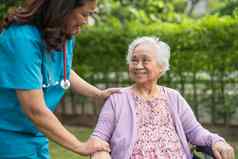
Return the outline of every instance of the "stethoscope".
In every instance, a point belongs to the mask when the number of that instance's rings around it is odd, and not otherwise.
[[[66,76],[67,72],[67,69],[66,71],[67,68],[66,69],[67,62],[67,42],[65,42],[63,51],[64,55],[63,54],[64,58],[63,59],[64,63],[63,78],[60,82],[60,86],[65,90],[69,89],[70,85],[70,82],[67,78],[67,74]]]
[[[65,42],[63,50],[63,79],[58,82],[59,81],[49,84],[50,83],[46,84],[42,84],[44,85],[41,87],[45,88],[49,88],[47,87],[52,86],[61,85],[59,86],[65,90],[67,90],[70,86],[70,82],[71,81],[67,80],[67,45]],[[48,78],[50,78],[49,72],[48,74]]]

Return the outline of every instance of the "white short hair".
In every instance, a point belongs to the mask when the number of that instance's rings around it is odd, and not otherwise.
[[[140,37],[135,39],[135,40],[131,42],[128,49],[128,53],[126,58],[128,65],[131,61],[132,59],[132,56],[133,52],[138,45],[143,44],[152,44],[157,48],[156,55],[157,59],[157,63],[160,65],[162,65],[162,75],[167,71],[168,71],[170,66],[169,62],[170,58],[170,49],[169,45],[164,42],[159,40],[160,39],[155,37],[151,37],[143,36],[145,37]]]

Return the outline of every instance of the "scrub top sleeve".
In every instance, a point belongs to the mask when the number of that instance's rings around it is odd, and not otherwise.
[[[42,87],[42,74],[41,70],[42,60],[42,51],[40,47],[41,46],[39,41],[30,37],[26,36],[15,36],[17,37],[12,37],[7,39],[3,42],[1,42],[0,47],[0,62],[1,60],[0,67],[0,87],[4,88],[17,89],[38,89]]]

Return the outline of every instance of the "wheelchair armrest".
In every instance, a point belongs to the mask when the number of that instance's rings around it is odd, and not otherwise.
[[[196,148],[196,151],[201,152],[214,158],[215,158],[211,147],[207,146],[196,146],[195,150]]]

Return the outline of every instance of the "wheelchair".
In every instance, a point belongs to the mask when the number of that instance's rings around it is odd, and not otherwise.
[[[211,147],[207,146],[196,146],[192,147],[192,149],[193,159],[215,159],[213,152]]]

